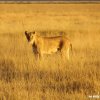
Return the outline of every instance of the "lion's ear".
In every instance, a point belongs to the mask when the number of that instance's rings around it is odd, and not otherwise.
[[[28,41],[30,40],[30,37],[28,33],[27,32],[26,30],[25,33],[25,34]]]
[[[33,34],[35,34],[35,31],[33,31]]]
[[[27,36],[27,31],[25,31],[25,35]]]

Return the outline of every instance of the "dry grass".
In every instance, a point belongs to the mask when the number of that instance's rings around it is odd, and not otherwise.
[[[100,92],[100,35],[100,4],[0,4],[0,61],[0,100],[89,100],[88,95],[97,94]],[[40,61],[36,61],[32,52],[32,47],[28,44],[24,34],[25,30],[31,31],[35,30],[40,31],[40,35],[50,36],[59,35],[61,31],[62,34],[67,36],[71,39],[73,46],[73,57],[71,61],[64,63],[59,54],[55,54],[50,56],[46,56]]]

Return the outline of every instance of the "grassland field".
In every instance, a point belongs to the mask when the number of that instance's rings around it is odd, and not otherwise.
[[[0,61],[0,100],[89,100],[89,95],[100,95],[100,4],[0,4]],[[34,30],[39,32],[38,34],[42,36],[48,36],[46,37],[54,36],[63,35],[67,36],[70,40],[73,46],[73,53],[72,58],[70,62],[63,62],[61,57],[59,54],[49,55],[51,56],[44,55],[44,58],[38,61],[35,58],[32,51],[32,47],[28,43],[24,33],[26,30],[29,31],[34,31]]]

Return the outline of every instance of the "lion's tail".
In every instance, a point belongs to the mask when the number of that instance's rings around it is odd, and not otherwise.
[[[72,51],[72,44],[70,43],[71,53]]]
[[[71,42],[70,44],[71,56],[73,55],[73,48]]]

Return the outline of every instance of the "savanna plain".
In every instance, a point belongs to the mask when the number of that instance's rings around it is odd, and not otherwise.
[[[0,100],[90,100],[89,96],[94,95],[100,95],[100,4],[0,4],[0,61]],[[70,40],[73,46],[72,53],[70,61],[64,62],[59,54],[46,55],[40,60],[36,60],[32,51],[32,47],[29,45],[24,33],[26,31],[34,31],[34,30],[38,32],[38,35],[43,36],[51,37],[61,35],[67,36]]]

